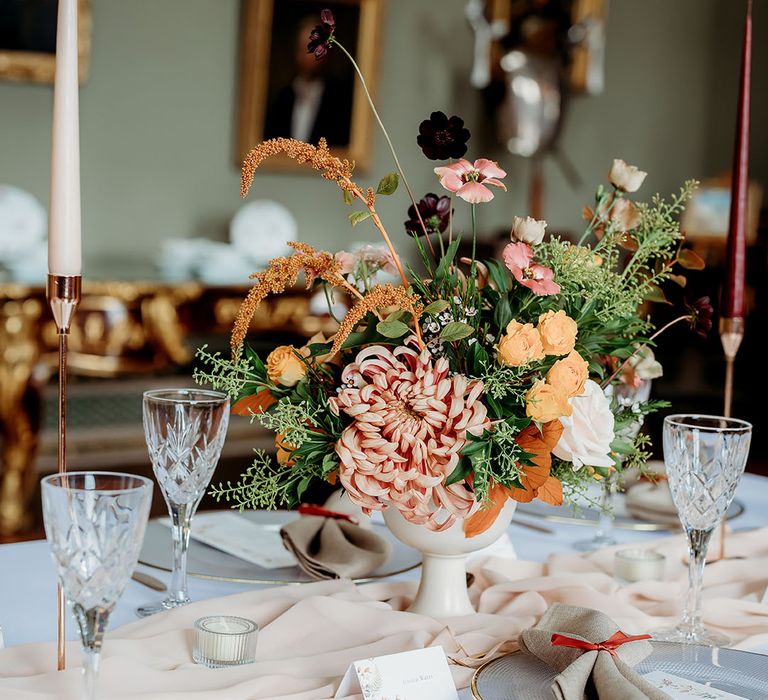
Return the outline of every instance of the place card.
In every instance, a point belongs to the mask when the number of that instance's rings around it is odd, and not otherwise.
[[[272,569],[295,566],[296,558],[285,549],[279,531],[281,526],[273,524],[260,524],[231,511],[214,511],[196,514],[190,534],[193,539],[231,555],[266,569]],[[170,527],[170,519],[164,518],[162,522]]]
[[[661,671],[655,671],[642,676],[648,681],[675,700],[745,700],[745,698],[714,688]]]
[[[341,698],[356,693],[362,693],[363,700],[385,700],[385,698],[395,698],[402,700],[458,700],[458,695],[448,665],[444,650],[438,646],[357,661],[349,667],[334,697]]]

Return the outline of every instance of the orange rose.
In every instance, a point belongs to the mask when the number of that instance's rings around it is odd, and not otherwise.
[[[588,377],[588,362],[583,359],[574,349],[566,357],[555,362],[546,377],[547,383],[561,390],[569,397],[580,395],[584,389],[585,383]]]
[[[545,355],[566,355],[573,350],[578,330],[577,323],[562,310],[555,312],[551,310],[539,316],[538,328]]]
[[[513,320],[507,326],[505,334],[499,342],[498,352],[500,361],[507,366],[523,366],[534,360],[542,359],[544,355],[541,337],[535,327],[531,323],[523,324]]]
[[[571,414],[572,410],[569,404],[567,394],[557,387],[547,383],[543,380],[538,380],[526,395],[526,414],[535,421],[539,423],[546,423]]]
[[[294,386],[303,378],[306,373],[306,367],[303,361],[296,354],[296,349],[292,346],[288,345],[278,347],[269,354],[266,363],[267,373],[270,380],[278,384],[288,387]]]

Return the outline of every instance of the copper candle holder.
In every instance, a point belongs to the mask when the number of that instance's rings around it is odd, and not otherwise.
[[[724,392],[724,407],[723,414],[725,418],[730,418],[732,414],[733,386],[734,378],[734,364],[736,356],[743,340],[745,323],[743,318],[720,318],[719,330],[726,361],[726,368]],[[722,518],[720,529],[720,536],[719,559],[725,559],[726,518]]]
[[[82,277],[78,275],[63,275],[49,274],[47,280],[47,298],[57,329],[59,342],[58,353],[58,436],[57,473],[65,473],[67,469],[66,454],[67,373],[68,345],[71,323],[80,302]],[[66,603],[63,589],[59,583],[57,590],[57,667],[59,671],[65,669],[65,623]]]

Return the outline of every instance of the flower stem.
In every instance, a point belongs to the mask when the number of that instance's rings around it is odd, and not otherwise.
[[[411,201],[414,207],[417,217],[433,257],[435,257],[435,251],[416,201],[399,160],[390,137],[378,113],[371,96],[364,77],[358,65],[352,56],[341,43],[338,42],[335,38],[331,37],[328,42],[337,46],[347,57],[351,63],[360,81],[363,90],[373,114],[386,140],[398,171]]]
[[[597,202],[593,216],[585,231],[577,245],[582,246],[586,240],[593,231],[595,225],[601,217],[600,208],[609,193],[604,193]],[[608,217],[615,201],[616,201],[615,192],[614,194],[614,198],[605,214],[606,217]]]
[[[678,323],[689,319],[690,315],[683,315],[669,322],[649,337],[647,342],[652,341],[667,330]],[[630,361],[643,348],[640,346],[624,361],[608,379],[603,382],[602,388],[606,388],[612,381],[624,368]]]
[[[335,315],[333,309],[333,304],[331,296],[326,282],[323,282],[323,288],[327,305],[328,306],[329,314],[334,321],[338,324],[342,323]]]

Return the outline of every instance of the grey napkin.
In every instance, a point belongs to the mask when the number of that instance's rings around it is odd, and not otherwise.
[[[559,673],[551,687],[555,700],[671,700],[667,694],[655,688],[631,668],[651,653],[652,647],[648,641],[642,640],[625,643],[615,649],[616,656],[605,650],[585,650],[552,644],[552,635],[557,634],[598,644],[612,637],[619,629],[608,616],[596,610],[560,604],[553,604],[535,627],[523,631],[519,644],[523,651],[541,660]]]
[[[296,520],[282,527],[280,532],[285,546],[296,557],[299,567],[314,579],[355,578],[367,575],[385,563],[390,555],[391,549],[390,543],[374,533],[344,520],[314,516],[301,516]]]

